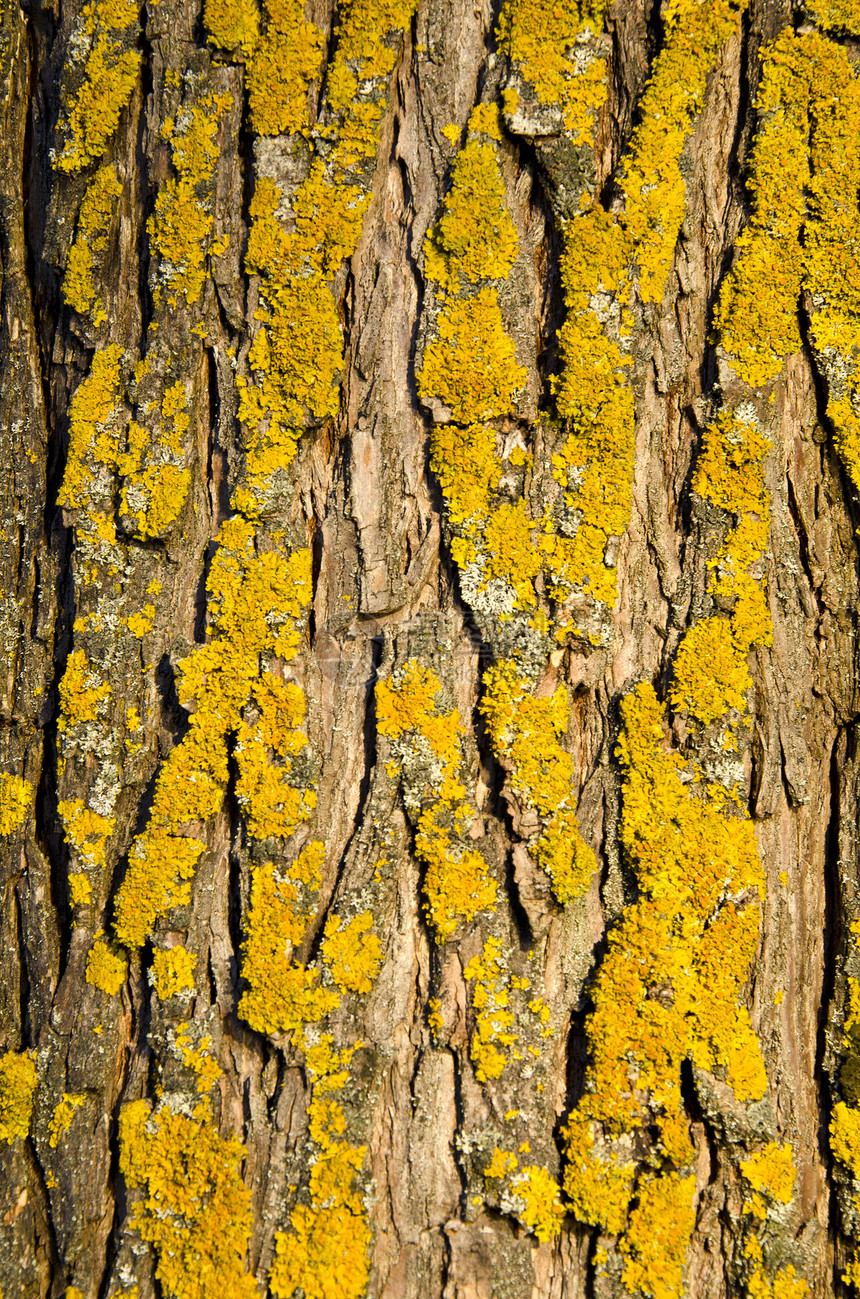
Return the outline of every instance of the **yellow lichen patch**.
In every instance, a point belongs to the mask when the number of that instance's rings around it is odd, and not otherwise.
[[[695,1223],[693,1200],[695,1189],[695,1177],[662,1176],[646,1180],[638,1186],[638,1202],[631,1212],[629,1227],[620,1247],[626,1261],[622,1277],[623,1284],[630,1293],[643,1293],[655,1299],[676,1299],[683,1291],[683,1274],[687,1248]]]
[[[155,607],[151,604],[145,604],[143,608],[128,618],[127,623],[129,629],[136,638],[141,639],[151,630],[155,614]]]
[[[486,123],[487,114],[496,112],[488,105],[481,105],[472,112],[469,124],[470,137],[454,159],[450,190],[446,197],[444,211],[425,246],[425,274],[448,292],[456,293],[462,281],[473,284],[483,281],[506,279],[519,251],[517,234],[507,208],[497,153],[493,140],[485,137],[493,131],[498,139],[498,126],[492,119]]]
[[[245,262],[247,271],[260,274],[259,328],[247,358],[253,381],[239,377],[239,419],[247,426],[249,482],[235,498],[241,509],[251,512],[258,508],[272,475],[288,467],[307,419],[322,420],[337,413],[339,372],[342,362],[341,325],[328,282],[357,245],[369,197],[368,186],[356,183],[354,169],[374,156],[376,138],[385,104],[384,83],[396,61],[390,40],[408,25],[413,0],[388,0],[368,7],[352,1],[339,12],[336,50],[326,74],[323,124],[316,129],[326,142],[291,201],[292,227],[287,231],[277,215],[282,196],[271,180],[259,177],[251,207],[252,223]],[[268,26],[252,57],[249,72],[252,117],[258,130],[297,131],[309,128],[308,90],[320,63],[322,34],[304,19],[303,9],[292,0],[280,0],[267,6]]]
[[[0,1057],[0,1141],[10,1143],[28,1136],[34,1093],[38,1082],[34,1060],[27,1052],[6,1051]]]
[[[741,908],[733,899],[762,897],[764,881],[751,822],[732,811],[730,800],[711,800],[700,786],[700,775],[664,746],[663,712],[650,685],[643,685],[623,701],[619,753],[624,780],[621,842],[637,877],[641,897],[610,933],[608,949],[592,990],[594,1009],[587,1026],[591,1055],[584,1096],[569,1120],[566,1137],[571,1159],[565,1185],[578,1214],[607,1226],[607,1208],[600,1204],[601,1186],[606,1186],[612,1230],[619,1231],[625,1223],[633,1168],[612,1146],[613,1138],[647,1125],[656,1129],[658,1149],[681,1170],[695,1158],[680,1091],[681,1063],[687,1058],[700,1068],[721,1071],[740,1101],[762,1098],[767,1084],[760,1048],[739,995],[759,940],[760,906],[752,901]],[[662,1264],[643,1251],[653,1215],[670,1210],[684,1224],[691,1191],[684,1180],[659,1179],[641,1196],[639,1209],[632,1212],[620,1247],[630,1258],[624,1276],[654,1294],[669,1294],[668,1271],[660,1281]],[[665,1259],[672,1276],[680,1276],[684,1250],[674,1235],[665,1242]]]
[[[60,731],[79,723],[96,721],[103,711],[103,706],[110,697],[111,691],[110,685],[89,669],[84,651],[79,649],[69,655],[65,671],[59,687],[61,707]]]
[[[292,958],[293,951],[304,935],[310,915],[310,896],[318,890],[324,853],[323,845],[317,840],[306,847],[281,877],[271,864],[256,867],[252,873],[251,900],[243,951],[242,973],[249,986],[240,999],[239,1013],[253,1029],[264,1033],[295,1032],[305,1024],[318,1021],[335,1008],[339,1001],[337,994],[321,985],[319,971],[306,968]]]
[[[360,913],[345,925],[335,914],[328,917],[325,926],[325,937],[322,949],[322,960],[329,970],[336,985],[341,991],[363,994],[369,993],[379,971],[382,960],[380,939],[372,932],[373,920],[372,912]]]
[[[481,953],[470,960],[464,970],[464,980],[475,981],[472,997],[475,1025],[470,1047],[470,1053],[477,1080],[483,1082],[500,1077],[508,1060],[502,1048],[516,1044],[516,1034],[511,1031],[516,1019],[509,1008],[509,992],[510,980],[501,955],[501,942],[491,935],[485,943]]]
[[[192,1118],[164,1107],[153,1115],[147,1101],[136,1101],[123,1107],[119,1119],[120,1168],[128,1186],[143,1193],[130,1207],[131,1222],[143,1239],[155,1247],[157,1261],[155,1275],[166,1293],[178,1299],[208,1299],[214,1286],[223,1299],[255,1299],[258,1293],[254,1279],[245,1271],[245,1259],[252,1226],[249,1190],[242,1183],[239,1168],[245,1152],[236,1136],[223,1139],[212,1126],[207,1104],[198,1105]]]
[[[391,776],[399,773],[407,807],[416,820],[415,856],[427,867],[423,885],[426,915],[440,943],[454,932],[460,922],[473,920],[479,911],[494,909],[498,889],[481,854],[462,842],[475,816],[475,809],[466,799],[461,777],[463,727],[457,709],[445,712],[436,702],[441,685],[434,671],[411,659],[387,681],[379,681],[376,690],[377,724],[379,733],[392,741],[396,759],[388,768]]]
[[[78,872],[69,874],[68,881],[70,898],[72,906],[87,905],[92,901],[92,886],[86,874]]]
[[[61,507],[83,511],[78,526],[86,530],[97,526],[97,515],[105,519],[107,541],[116,541],[112,515],[113,471],[116,467],[121,418],[122,382],[120,371],[122,348],[113,344],[95,353],[88,377],[77,388],[70,406],[69,447],[65,471],[57,502]]]
[[[161,420],[153,433],[133,419],[129,424],[127,453],[118,459],[117,467],[124,480],[121,497],[121,509],[123,514],[133,519],[138,533],[145,538],[163,536],[178,517],[186,500],[191,481],[191,473],[186,461],[186,443],[190,420],[185,383],[178,381],[165,390],[161,403]]]
[[[310,1204],[301,1204],[291,1212],[290,1231],[275,1233],[275,1257],[268,1279],[270,1291],[278,1299],[289,1299],[300,1286],[307,1299],[360,1299],[365,1294],[369,1270],[368,1261],[370,1234],[362,1197],[355,1183],[366,1153],[365,1146],[354,1146],[344,1138],[346,1119],[341,1105],[329,1097],[348,1082],[348,1067],[353,1051],[333,1052],[331,1035],[325,1035],[318,1044],[306,1048],[307,1067],[313,1084],[308,1113],[309,1135],[316,1148],[308,1186]]]
[[[279,765],[278,760],[292,760],[307,746],[307,737],[299,728],[305,713],[304,695],[299,687],[266,673],[255,686],[247,720],[239,727],[235,749],[239,770],[236,793],[250,833],[256,838],[289,837],[308,817],[315,806],[315,791],[290,784],[290,767]]]
[[[539,865],[550,877],[556,897],[564,906],[586,891],[597,865],[594,854],[581,837],[572,801],[573,760],[560,743],[570,716],[566,691],[560,686],[551,697],[534,698],[513,660],[503,660],[489,668],[485,676],[485,694],[481,705],[495,749],[510,768],[510,786],[520,802],[538,812],[545,826],[530,847]]]
[[[156,950],[153,956],[152,973],[152,981],[159,999],[164,1000],[194,989],[194,974],[197,963],[197,956],[180,944],[169,948]]]
[[[65,173],[82,169],[102,155],[109,139],[118,126],[120,116],[133,91],[137,78],[141,55],[135,44],[139,31],[139,10],[133,0],[91,0],[82,9],[78,39],[88,47],[83,74],[83,83],[64,106],[60,127],[66,141],[55,165]]]
[[[860,35],[860,5],[857,0],[817,0],[809,5],[809,11],[819,25],[826,29],[849,33],[855,35]]]
[[[32,785],[21,777],[10,773],[1,773],[0,778],[0,836],[10,835],[24,824],[32,806],[34,794]]]
[[[226,49],[241,47],[247,55],[253,50],[258,40],[260,32],[260,15],[256,0],[204,0],[204,21],[209,34],[210,43]]]
[[[259,20],[255,6],[233,0],[228,5],[221,0],[216,4],[209,0],[206,10],[207,24],[219,44],[229,46],[241,44],[249,55],[247,75],[252,124],[255,132],[264,135],[293,134],[308,125],[308,88],[319,73],[323,56],[324,31],[305,20],[304,4],[299,0],[265,0],[265,31],[259,37]]]
[[[54,1149],[67,1133],[72,1125],[75,1112],[86,1102],[86,1095],[82,1093],[64,1093],[60,1100],[54,1108],[49,1126],[49,1144]]]
[[[93,326],[97,327],[106,321],[106,311],[96,285],[96,277],[100,270],[107,244],[108,233],[116,205],[115,200],[122,192],[123,187],[112,164],[101,167],[89,184],[80,209],[76,238],[69,252],[62,287],[64,299],[69,306],[82,315],[89,317]]]
[[[239,516],[222,525],[219,547],[212,562],[207,585],[211,610],[210,640],[181,664],[180,699],[195,704],[187,735],[171,752],[158,777],[149,824],[130,849],[128,871],[116,899],[115,930],[120,942],[139,947],[159,915],[188,901],[196,861],[206,845],[188,831],[190,824],[209,818],[221,804],[227,782],[227,735],[242,727],[242,712],[264,687],[258,671],[261,653],[292,657],[298,640],[293,621],[306,606],[310,592],[310,557],[308,551],[255,553],[253,525]]]
[[[749,1159],[740,1161],[740,1171],[751,1187],[753,1194],[744,1204],[744,1211],[762,1220],[766,1217],[767,1201],[789,1204],[793,1198],[796,1172],[793,1160],[793,1149],[790,1144],[780,1145],[769,1142],[763,1149],[753,1154]]]
[[[601,0],[564,0],[549,7],[534,0],[506,0],[498,23],[497,38],[501,49],[517,64],[542,104],[559,107],[574,143],[583,143],[590,138],[595,115],[606,99],[606,65],[593,49],[594,39],[602,31],[604,6]]]
[[[680,0],[665,11],[665,41],[640,104],[641,122],[634,132],[622,179],[623,207],[613,215],[594,205],[567,224],[562,270],[567,316],[558,336],[563,368],[555,383],[557,410],[569,424],[568,440],[553,459],[554,477],[565,490],[565,506],[582,517],[574,537],[558,535],[551,514],[545,519],[547,564],[552,582],[561,595],[572,588],[587,591],[595,600],[612,605],[617,594],[614,567],[606,562],[607,539],[624,534],[630,513],[633,457],[633,396],[626,378],[629,299],[632,293],[646,303],[662,299],[684,211],[685,189],[679,161],[685,139],[703,100],[706,78],[721,47],[736,28],[743,3],[698,4],[695,0]]]
[[[724,287],[715,320],[738,373],[750,384],[761,384],[780,373],[785,357],[801,349],[798,314],[801,292],[808,293],[810,335],[829,388],[827,412],[834,426],[836,445],[854,481],[860,484],[860,421],[857,410],[854,357],[860,336],[860,276],[857,272],[860,224],[855,195],[860,181],[860,163],[852,143],[860,126],[860,89],[846,50],[815,31],[797,35],[789,26],[763,53],[764,72],[757,106],[761,122],[752,156],[753,215],[737,243],[741,254]]]
[[[746,658],[754,644],[772,644],[772,626],[764,592],[750,572],[766,552],[770,517],[769,501],[763,478],[763,462],[770,446],[751,410],[722,411],[708,431],[692,482],[695,490],[712,503],[740,517],[710,566],[709,592],[725,607],[731,606],[730,618],[715,616],[699,620],[685,636],[678,653],[670,698],[673,708],[683,710],[705,726],[727,715],[730,710],[746,711],[746,696],[751,685]]]
[[[225,242],[214,240],[211,201],[200,193],[212,184],[213,171],[219,155],[217,140],[220,118],[233,107],[232,95],[206,94],[191,108],[184,107],[175,122],[169,119],[162,132],[170,141],[175,174],[160,189],[147,227],[155,254],[160,258],[159,281],[155,291],[156,303],[161,299],[162,285],[167,286],[169,304],[174,308],[181,293],[190,307],[199,299],[206,277],[206,259],[223,253]]]
[[[483,286],[473,297],[449,299],[437,321],[437,337],[425,350],[421,368],[417,375],[419,393],[424,397],[435,397],[451,410],[453,418],[461,424],[470,425],[504,414],[511,408],[515,395],[525,382],[526,372],[515,360],[514,345],[503,324],[496,290]]]
[[[92,869],[104,867],[106,842],[114,832],[115,819],[102,816],[88,808],[80,800],[66,801],[61,800],[58,804],[58,810],[63,822],[66,840]]]
[[[860,1109],[853,1108],[840,1101],[834,1107],[830,1124],[830,1144],[833,1155],[850,1169],[854,1177],[860,1179]]]
[[[565,1211],[561,1201],[559,1185],[546,1168],[531,1164],[520,1169],[517,1158],[513,1153],[502,1151],[497,1145],[490,1164],[483,1175],[488,1184],[494,1180],[503,1181],[507,1192],[506,1199],[524,1226],[541,1242],[558,1237]],[[520,1152],[527,1153],[529,1143],[524,1143],[525,1149]]]
[[[594,1138],[595,1124],[574,1111],[562,1131],[567,1166],[565,1171],[564,1188],[570,1208],[579,1220],[599,1226],[607,1233],[617,1236],[621,1234],[626,1223],[636,1169],[631,1161],[621,1161],[602,1154],[596,1146]]]
[[[128,967],[126,958],[124,954],[112,951],[110,946],[102,938],[97,938],[88,954],[86,966],[86,982],[111,996],[115,995],[123,985],[127,977]]]
[[[476,523],[489,515],[491,495],[497,486],[501,475],[501,465],[495,454],[496,432],[486,424],[472,424],[464,427],[451,423],[435,425],[431,437],[431,468],[438,478],[444,494],[451,521],[456,524],[472,521]]]
[[[210,1053],[211,1039],[207,1036],[202,1037],[196,1047],[192,1041],[191,1030],[189,1024],[183,1024],[176,1033],[172,1042],[174,1051],[182,1062],[194,1074],[196,1091],[201,1095],[206,1095],[223,1075],[217,1062]]]

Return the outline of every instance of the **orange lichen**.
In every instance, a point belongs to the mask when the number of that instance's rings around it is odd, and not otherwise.
[[[328,917],[325,927],[325,937],[322,949],[322,960],[328,968],[337,987],[343,992],[367,994],[371,989],[381,966],[382,956],[379,937],[372,931],[373,917],[371,912],[363,912],[345,924],[335,914]]]

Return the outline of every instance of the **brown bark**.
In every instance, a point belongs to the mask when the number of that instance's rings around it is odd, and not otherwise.
[[[606,955],[606,932],[636,900],[635,874],[620,844],[619,702],[645,680],[665,699],[681,637],[707,610],[707,569],[730,525],[690,487],[705,425],[739,383],[710,335],[714,302],[750,208],[746,186],[762,48],[792,17],[779,0],[754,2],[718,55],[683,153],[686,211],[666,294],[641,310],[629,380],[636,401],[632,512],[617,555],[618,597],[600,644],[578,635],[541,668],[539,696],[564,686],[572,704],[566,735],[580,829],[598,864],[586,894],[561,907],[528,845],[535,829],[480,713],[486,667],[503,650],[462,593],[443,491],[429,464],[429,438],[446,414],[417,396],[415,368],[433,333],[434,288],[425,277],[425,241],[448,193],[452,152],[441,133],[511,82],[490,5],[423,0],[397,46],[359,242],[332,280],[345,346],[337,416],[307,420],[284,489],[260,529],[312,549],[313,599],[290,672],[306,696],[307,759],[317,794],[312,836],[325,842],[325,865],[297,959],[319,963],[327,918],[370,910],[383,957],[370,992],[344,996],[321,1024],[340,1050],[361,1042],[340,1100],[350,1142],[367,1148],[358,1179],[370,1231],[368,1295],[389,1299],[627,1295],[619,1270],[594,1268],[601,1230],[567,1212],[555,1237],[540,1242],[484,1177],[494,1147],[528,1138],[530,1161],[564,1180],[563,1122],[582,1094],[593,981]],[[240,1138],[253,1218],[245,1265],[265,1295],[279,1232],[289,1232],[317,1153],[307,1134],[312,1082],[295,1033],[254,1031],[240,1012],[252,876],[267,859],[285,863],[299,841],[253,844],[237,798],[235,750],[219,811],[191,828],[205,843],[186,904],[162,914],[114,997],[86,980],[87,958],[100,932],[109,937],[133,839],[146,831],[157,775],[190,726],[177,692],[177,664],[214,635],[206,582],[235,490],[248,470],[235,374],[247,376],[261,288],[244,266],[254,185],[269,175],[288,193],[307,169],[282,136],[256,136],[249,119],[242,56],[209,45],[197,3],[144,5],[137,81],[104,153],[122,178],[96,280],[107,318],[97,326],[67,305],[61,288],[90,169],[66,175],[51,162],[81,5],[2,5],[0,156],[0,772],[23,777],[34,792],[25,820],[1,840],[0,1052],[31,1052],[38,1076],[28,1137],[0,1143],[0,1284],[4,1298],[53,1296],[219,1294],[218,1277],[186,1292],[157,1279],[159,1249],[142,1240],[128,1209],[138,1198],[120,1169],[119,1116],[130,1101],[190,1093],[170,1042],[183,1022],[209,1037],[222,1077],[212,1096],[214,1129]],[[791,1206],[768,1222],[769,1275],[791,1262],[816,1297],[838,1293],[850,1250],[850,1179],[829,1150],[828,1125],[838,1086],[857,872],[857,494],[832,444],[824,380],[809,346],[789,358],[776,384],[773,446],[764,471],[772,518],[766,568],[774,645],[753,650],[743,780],[767,883],[758,951],[742,990],[768,1073],[766,1100],[741,1104],[721,1077],[684,1066],[681,1087],[696,1146],[696,1220],[683,1289],[698,1299],[749,1293],[738,1161],[768,1142],[791,1142],[798,1181]],[[501,175],[520,250],[501,300],[527,380],[500,432],[535,437],[534,483],[551,482],[549,434],[537,432],[564,313],[560,226],[589,182],[609,210],[664,29],[657,5],[618,0],[600,37],[610,76],[592,151],[573,148],[557,121],[500,140]],[[188,394],[188,500],[172,523],[148,536],[121,512],[119,474],[110,487],[126,568],[87,579],[79,513],[58,504],[69,456],[70,402],[110,343],[133,357],[157,353],[158,384],[124,403],[124,426],[177,381]],[[416,851],[417,820],[391,739],[377,728],[377,685],[415,658],[442,682],[441,710],[464,719],[462,777],[474,819],[469,831],[499,889],[493,922],[484,911],[437,944],[423,904],[426,865]],[[146,223],[174,165],[161,126],[211,92],[232,97],[217,126],[218,157],[209,191],[216,249],[196,304],[153,300],[159,264]],[[503,934],[510,972],[528,975],[550,1009],[551,1037],[534,1036],[542,1089],[513,1061],[496,1081],[476,1078],[474,984],[463,973],[491,933]],[[68,877],[79,868],[59,804],[77,801],[116,820],[89,905],[73,906]],[[76,650],[111,684],[110,703],[72,746],[58,687]],[[149,977],[154,952],[178,941],[197,957],[192,998],[159,1000]],[[151,603],[151,626],[140,639],[115,623]],[[67,1133],[51,1139],[62,1096],[81,1097]],[[335,48],[331,5],[307,10]],[[678,718],[666,741],[680,750],[688,735]],[[433,1034],[431,998],[439,1002],[445,1031]],[[124,718],[135,707],[144,726],[132,734]]]

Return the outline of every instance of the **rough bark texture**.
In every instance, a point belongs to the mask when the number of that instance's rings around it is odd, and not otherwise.
[[[847,1293],[860,1217],[860,931],[856,725],[860,441],[852,367],[860,345],[857,18],[851,5],[628,0],[602,5],[358,0],[348,4],[182,0],[4,3],[0,39],[0,1285],[4,1299],[293,1296],[315,1299],[623,1299],[624,1295],[786,1299]]]

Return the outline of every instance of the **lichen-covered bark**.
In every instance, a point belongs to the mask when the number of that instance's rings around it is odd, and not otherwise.
[[[102,1299],[363,1299],[829,1297],[860,1282],[860,969],[856,768],[860,343],[860,14],[848,0],[794,7],[774,0],[440,3],[435,0],[151,0],[0,6],[0,1240],[2,1296]]]

